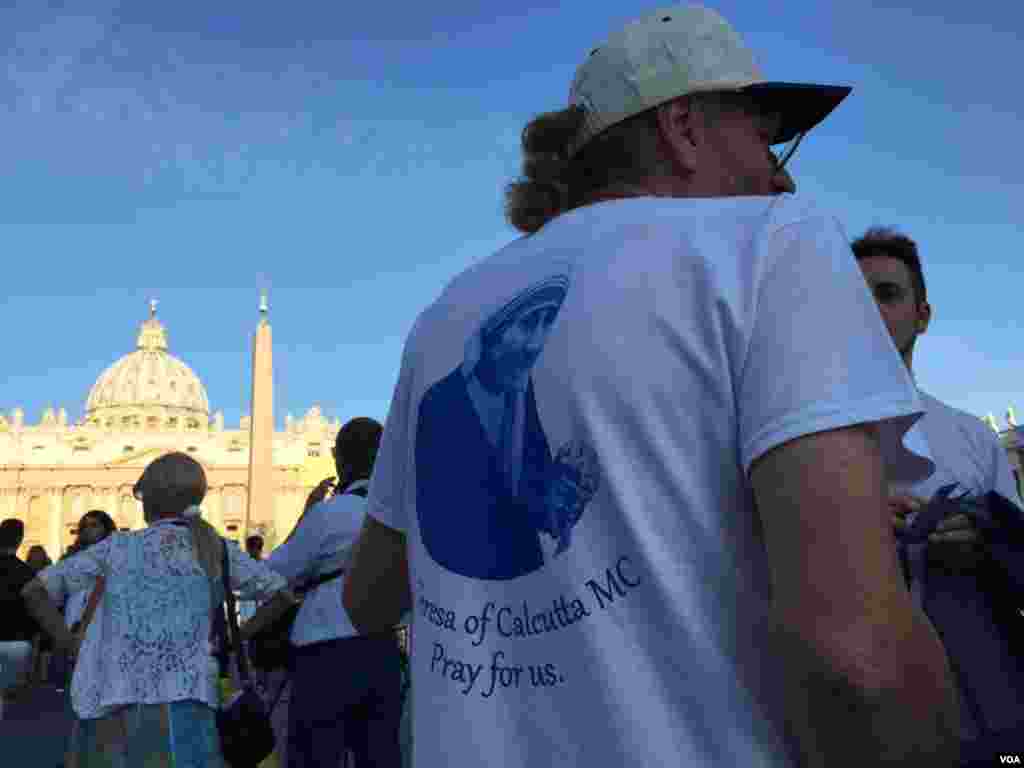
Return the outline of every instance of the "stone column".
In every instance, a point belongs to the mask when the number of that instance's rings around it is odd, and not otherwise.
[[[134,527],[130,517],[121,515],[118,490],[116,487],[108,487],[103,490],[104,508],[107,513],[114,519],[118,526],[118,530],[123,525],[130,527]]]
[[[31,496],[28,489],[23,485],[16,488],[14,508],[14,516],[26,523],[27,527],[29,509],[28,509]]]
[[[47,497],[49,509],[49,530],[47,550],[52,553],[51,557],[56,562],[64,552],[63,541],[63,488],[59,487],[47,488]]]
[[[223,512],[222,505],[222,494],[220,486],[215,488],[210,488],[202,506],[204,511],[204,517],[206,521],[216,528],[219,533],[224,534]]]
[[[146,523],[143,506],[142,502],[132,497],[133,513],[133,528],[141,529],[146,527]]]

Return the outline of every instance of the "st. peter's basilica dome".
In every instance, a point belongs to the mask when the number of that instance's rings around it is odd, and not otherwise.
[[[209,406],[206,391],[196,374],[182,361],[169,354],[165,329],[156,318],[155,302],[152,302],[150,318],[142,323],[137,340],[137,349],[118,360],[102,373],[90,391],[86,405],[85,423],[109,428],[188,429],[206,428],[209,423]]]

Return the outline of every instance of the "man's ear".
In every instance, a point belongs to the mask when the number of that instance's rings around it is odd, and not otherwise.
[[[656,108],[658,130],[664,148],[668,150],[673,161],[691,174],[697,170],[697,149],[700,117],[694,105],[694,100],[689,97],[678,97]]]
[[[928,301],[919,302],[917,313],[917,333],[925,333],[930,323],[932,315],[932,310]]]

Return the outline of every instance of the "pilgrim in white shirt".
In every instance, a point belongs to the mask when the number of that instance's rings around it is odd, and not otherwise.
[[[414,610],[412,657],[415,764],[499,768],[596,765],[791,766],[778,657],[771,654],[771,597],[767,555],[747,473],[757,457],[796,437],[865,422],[879,422],[882,451],[891,477],[913,482],[929,473],[932,464],[904,448],[902,437],[924,408],[887,332],[838,222],[797,197],[685,199],[638,198],[605,202],[570,211],[462,272],[418,318],[409,336],[371,484],[368,514],[407,537]],[[461,364],[467,339],[504,305],[538,285],[563,278],[566,295],[531,373],[542,430],[553,454],[577,442],[598,457],[600,484],[575,525],[569,548],[531,572],[501,580],[464,576],[432,559],[425,545],[417,503],[418,455],[460,466],[460,444],[417,446],[417,423],[423,396]],[[480,478],[473,475],[447,489],[446,507],[429,521],[450,538],[476,509],[460,499],[481,497]]]
[[[105,576],[104,592],[81,645],[72,683],[72,707],[82,719],[102,717],[121,705],[166,703],[193,699],[217,708],[220,697],[210,640],[212,610],[210,581],[194,555],[190,529],[180,521],[161,520],[140,531],[113,534],[102,541],[47,568],[37,575],[55,603],[72,593],[90,594],[100,573]],[[286,580],[236,547],[228,546],[230,587],[247,599],[268,599],[286,586]],[[218,582],[213,591],[222,597],[223,589]]]
[[[350,493],[345,493],[315,504],[306,512],[290,537],[271,552],[264,562],[294,585],[301,586],[302,582],[348,566],[351,552],[361,530],[365,515],[366,498]],[[357,634],[342,605],[343,575],[318,586],[306,594],[295,620],[290,637],[293,645],[302,646],[322,641],[349,637]],[[347,491],[368,487],[368,479],[353,482]]]

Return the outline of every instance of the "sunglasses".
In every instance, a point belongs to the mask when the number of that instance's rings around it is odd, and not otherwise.
[[[786,165],[792,157],[800,143],[806,135],[806,130],[799,133],[785,145],[781,152],[777,153],[773,152],[776,158],[776,170],[780,171],[784,169]]]

